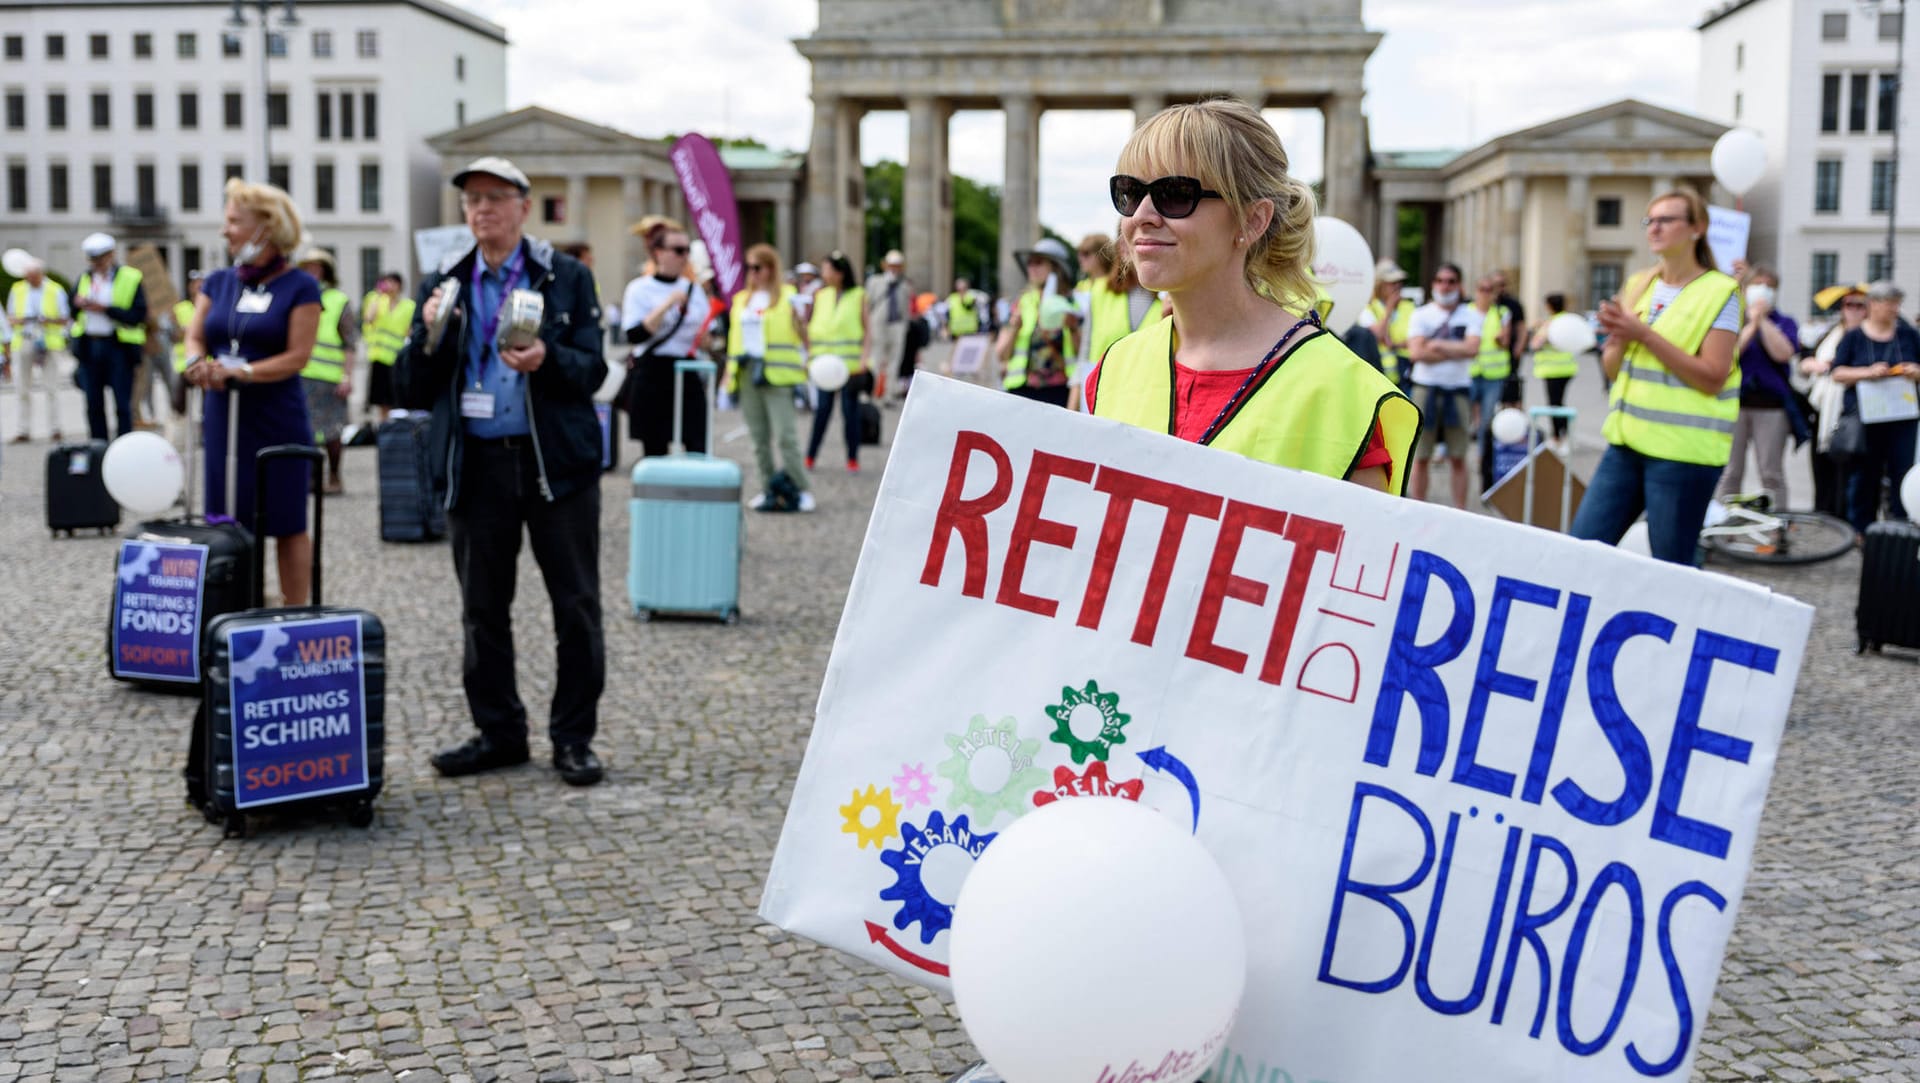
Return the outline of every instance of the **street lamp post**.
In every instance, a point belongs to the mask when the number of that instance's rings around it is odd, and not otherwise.
[[[271,92],[268,68],[273,30],[270,15],[274,0],[251,0],[253,6],[258,9],[261,32],[260,63],[261,91],[261,142],[263,154],[261,175],[257,179],[264,183],[271,176]],[[249,0],[233,0],[232,12],[227,25],[237,30],[243,30],[248,26],[244,12]],[[283,0],[283,12],[279,24],[283,29],[300,26],[295,9],[295,0]]]

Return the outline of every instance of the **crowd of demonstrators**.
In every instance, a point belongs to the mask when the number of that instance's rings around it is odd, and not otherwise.
[[[1468,490],[1467,460],[1473,405],[1472,362],[1479,356],[1485,320],[1463,301],[1464,272],[1454,263],[1440,263],[1433,276],[1427,302],[1409,315],[1407,356],[1412,360],[1412,397],[1423,419],[1409,477],[1409,494],[1418,501],[1427,499],[1432,460],[1437,449],[1443,451],[1448,464],[1452,504],[1458,508],[1467,508]]]
[[[1843,390],[1842,426],[1858,418],[1863,441],[1849,463],[1845,486],[1846,517],[1860,535],[1878,518],[1884,500],[1889,517],[1902,520],[1911,509],[1905,508],[1900,491],[1902,480],[1914,466],[1916,438],[1920,422],[1910,417],[1879,419],[1877,411],[1867,411],[1862,397],[1870,391],[1888,394],[1911,393],[1913,382],[1920,382],[1920,332],[1900,317],[1903,290],[1891,281],[1878,281],[1867,288],[1865,319],[1842,334],[1835,348],[1830,377]]]
[[[320,283],[320,314],[311,356],[299,374],[315,443],[324,446],[328,469],[325,493],[336,495],[345,491],[341,474],[342,438],[352,391],[356,346],[355,321],[349,296],[339,288],[333,257],[324,248],[310,248],[298,256],[297,266]]]
[[[858,472],[860,440],[859,397],[874,384],[862,361],[867,349],[869,315],[863,287],[857,284],[856,274],[846,254],[835,250],[822,260],[815,289],[811,292],[807,325],[808,348],[814,357],[837,356],[848,366],[848,380],[837,390],[816,389],[811,430],[804,466],[811,471],[830,427],[837,399],[840,406],[846,447],[847,471]]]
[[[806,328],[793,303],[798,291],[784,281],[780,254],[772,245],[756,244],[746,252],[747,283],[734,295],[729,315],[725,387],[737,402],[751,437],[761,490],[748,504],[755,510],[771,510],[775,505],[776,478],[782,475],[797,492],[797,510],[814,511],[816,502],[798,441],[794,392],[806,383]],[[899,275],[890,272],[891,286],[902,287]],[[901,297],[903,313],[908,299]]]
[[[1817,420],[1811,454],[1815,510],[1841,518],[1846,518],[1846,467],[1829,453],[1831,440],[1843,417],[1844,391],[1829,375],[1839,343],[1847,332],[1863,324],[1868,311],[1867,282],[1832,286],[1814,294],[1815,307],[1838,313],[1838,319],[1820,335],[1812,352],[1800,360],[1799,371]]]
[[[675,363],[696,356],[700,329],[709,314],[709,295],[690,267],[691,238],[680,222],[654,217],[640,234],[648,256],[645,270],[626,285],[620,306],[623,340],[630,346],[626,372],[619,394],[621,407],[628,413],[630,438],[642,445],[645,456],[667,455],[673,435]],[[706,384],[689,374],[681,380],[681,423],[685,447],[696,450],[708,449]]]
[[[0,338],[0,355],[5,357],[19,397],[19,430],[13,439],[18,444],[30,440],[33,427],[33,389],[37,386],[46,402],[52,440],[61,440],[58,406],[55,393],[58,370],[56,357],[67,350],[67,331],[73,316],[67,292],[47,275],[44,263],[35,257],[26,264],[23,276],[11,286],[1,323],[9,332]]]
[[[440,775],[454,777],[524,763],[530,758],[527,710],[517,691],[511,612],[524,533],[543,577],[553,612],[555,667],[548,728],[554,768],[568,785],[590,785],[601,780],[604,769],[593,748],[606,663],[600,590],[601,431],[592,400],[608,374],[592,277],[583,264],[524,232],[531,205],[526,174],[506,159],[486,156],[453,177],[474,244],[439,270],[462,286],[439,341],[430,347],[427,329],[442,316],[438,282],[425,288],[410,340],[394,375],[402,402],[430,404],[429,463],[437,490],[446,493],[452,558],[462,598],[463,682],[476,733],[431,757]],[[538,291],[546,313],[536,336],[525,345],[503,343],[499,325],[517,289]]]

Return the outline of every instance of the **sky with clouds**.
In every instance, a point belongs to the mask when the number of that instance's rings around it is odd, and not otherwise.
[[[1375,149],[1465,148],[1497,135],[1626,97],[1693,112],[1699,47],[1695,27],[1707,8],[1698,0],[1396,0],[1371,0],[1362,8],[1367,27],[1385,34],[1366,70],[1366,107]],[[809,67],[790,42],[813,32],[818,6],[807,0],[716,0],[702,4],[633,3],[628,0],[574,0],[561,20],[547,0],[463,0],[464,6],[505,26],[509,32],[508,106],[538,104],[643,136],[698,130],[709,135],[750,136],[775,147],[804,151],[811,123]],[[1069,237],[1114,226],[1104,182],[1132,124],[1130,112],[1051,112],[1041,117],[1040,220]],[[950,128],[952,170],[995,185],[1002,176],[1003,128],[998,113],[962,112]],[[1317,112],[1270,111],[1298,173],[1311,180],[1321,176],[1321,125]],[[906,158],[906,117],[898,112],[870,114],[861,127],[863,159]]]

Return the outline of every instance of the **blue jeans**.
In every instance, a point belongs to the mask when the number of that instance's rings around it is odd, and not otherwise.
[[[1917,422],[1909,420],[1866,425],[1867,455],[1847,473],[1847,517],[1857,533],[1862,533],[1878,518],[1883,477],[1890,482],[1888,517],[1898,520],[1919,509],[1905,509],[1900,494],[1900,484],[1914,464]]]
[[[1492,417],[1500,408],[1505,378],[1491,378],[1474,375],[1471,379],[1471,397],[1479,412],[1479,422],[1474,434],[1479,453],[1479,465],[1482,492],[1492,487],[1495,480],[1493,472],[1494,459],[1491,426]]]
[[[1569,530],[1573,538],[1617,544],[1636,519],[1645,511],[1651,555],[1659,560],[1692,566],[1698,562],[1698,541],[1707,508],[1723,468],[1649,457],[1620,445],[1611,445],[1603,456]]]
[[[856,380],[852,379],[836,391],[830,392],[816,388],[811,432],[806,456],[809,461],[816,458],[830,428],[836,398],[842,407],[844,433],[849,463],[857,462],[860,443],[859,396],[860,392]]]
[[[132,395],[135,367],[141,363],[140,347],[122,343],[112,336],[83,336],[74,338],[74,352],[77,361],[76,382],[85,395],[87,416],[91,439],[110,440],[106,416],[106,395],[111,392],[115,405],[116,436],[133,430]]]

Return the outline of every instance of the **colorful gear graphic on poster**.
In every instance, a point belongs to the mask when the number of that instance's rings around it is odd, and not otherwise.
[[[936,792],[934,785],[923,763],[908,764],[902,763],[900,774],[893,776],[894,790],[906,810],[911,810],[920,805],[931,805]]]
[[[936,768],[937,773],[949,780],[948,804],[970,809],[980,823],[991,825],[1002,813],[1017,816],[1028,810],[1027,803],[1030,793],[1046,784],[1047,773],[1033,763],[1041,747],[1039,739],[1020,739],[1015,718],[1005,717],[997,725],[989,723],[985,715],[974,715],[965,734],[948,734],[944,739],[954,754]],[[971,768],[974,756],[989,748],[1005,753],[1009,763],[1007,778],[995,791],[983,791],[973,783]]]
[[[896,930],[904,931],[912,924],[919,923],[919,938],[922,944],[931,944],[937,935],[952,926],[953,906],[937,899],[928,892],[922,877],[925,859],[935,848],[946,845],[957,846],[975,860],[998,835],[974,833],[965,814],[957,816],[949,823],[938,809],[929,812],[924,831],[907,822],[901,826],[902,850],[882,850],[879,856],[882,863],[894,871],[897,882],[879,892],[879,899],[902,904],[891,921]]]
[[[1089,796],[1102,796],[1117,797],[1138,802],[1144,789],[1144,780],[1137,779],[1116,783],[1110,780],[1108,765],[1105,761],[1096,761],[1088,766],[1084,773],[1077,774],[1066,766],[1055,767],[1051,788],[1036,792],[1031,796],[1034,807],[1041,807],[1062,799]]]
[[[1100,761],[1108,760],[1113,745],[1125,743],[1125,728],[1131,720],[1131,715],[1119,712],[1119,694],[1101,692],[1096,681],[1090,679],[1082,690],[1063,686],[1061,702],[1045,707],[1045,712],[1056,724],[1048,739],[1067,748],[1075,764],[1083,764],[1090,758]],[[1092,739],[1082,740],[1075,736],[1071,722],[1075,710],[1081,707],[1093,707],[1102,716],[1098,734]]]
[[[874,847],[882,850],[898,828],[899,816],[903,810],[902,805],[893,800],[890,792],[869,784],[864,795],[857,789],[852,791],[850,803],[838,808],[843,817],[842,832],[856,835],[859,848]],[[870,809],[878,813],[875,823],[870,826],[865,823],[865,814]]]

